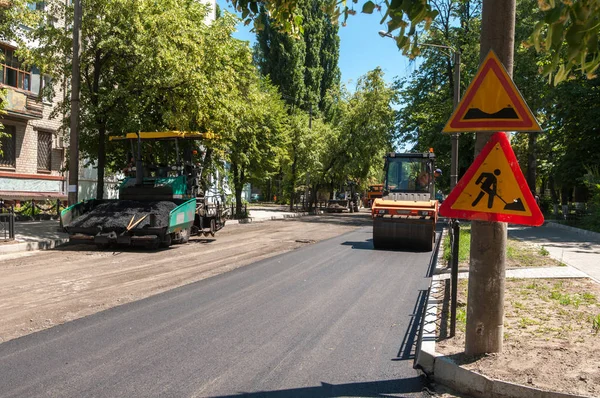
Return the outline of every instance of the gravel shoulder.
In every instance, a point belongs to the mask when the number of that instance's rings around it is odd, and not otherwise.
[[[299,218],[238,225],[227,225],[213,238],[192,238],[188,244],[173,246],[167,249],[151,252],[132,249],[98,251],[95,246],[77,245],[67,245],[51,250],[39,252],[33,255],[0,256],[0,337],[0,343],[120,305],[214,276],[307,245],[345,233],[370,224],[369,213],[354,214],[311,216]]]

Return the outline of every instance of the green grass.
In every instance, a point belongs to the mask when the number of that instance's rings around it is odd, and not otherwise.
[[[507,259],[526,267],[533,267],[541,265],[548,260],[543,259],[548,256],[549,253],[544,247],[537,250],[535,248],[526,246],[516,240],[508,238],[507,243],[507,250],[506,248]]]
[[[550,292],[550,298],[555,301],[557,301],[560,305],[567,306],[571,305],[577,308],[579,305],[584,304],[588,305],[597,303],[597,299],[595,295],[590,293],[586,293],[564,294],[559,291],[562,289],[562,282],[555,285],[554,290]]]
[[[533,281],[524,287],[526,287],[526,289],[537,289],[539,285],[538,285],[536,281]]]
[[[506,257],[512,264],[517,263],[521,266],[526,267],[533,267],[543,265],[547,265],[550,260],[546,259],[550,254],[546,248],[542,247],[537,249],[524,245],[517,240],[508,238],[506,248]],[[468,262],[470,255],[471,227],[468,223],[467,225],[461,225],[459,243],[459,263]],[[442,243],[444,252],[443,258],[448,267],[450,266],[451,256],[450,236],[447,233]],[[563,266],[564,264],[559,264]]]
[[[518,322],[520,327],[524,329],[528,327],[529,326],[538,325],[539,323],[539,322],[533,319],[525,317],[521,318],[520,318]]]
[[[597,315],[592,317],[591,320],[592,324],[592,328],[595,334],[598,334],[600,331],[600,314]]]
[[[597,301],[597,297],[593,294],[587,292],[582,294],[582,296],[585,302],[591,304],[595,304]]]
[[[456,319],[456,324],[458,328],[462,331],[466,331],[466,307],[460,307],[462,308],[457,308]]]
[[[459,263],[462,262],[468,261],[470,255],[470,251],[471,231],[470,225],[463,225],[460,227],[459,246]],[[444,254],[444,259],[450,267],[451,253],[452,249],[450,245],[450,237],[447,233],[443,242]]]

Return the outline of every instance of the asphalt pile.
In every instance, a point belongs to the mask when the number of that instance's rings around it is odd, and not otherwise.
[[[169,223],[169,213],[178,205],[169,201],[146,201],[119,200],[102,203],[98,205],[91,211],[73,220],[69,227],[79,230],[88,229],[97,229],[106,232],[110,231],[121,232],[125,230],[130,223],[134,223],[143,217],[146,216],[134,229],[141,229],[150,227],[150,215],[154,213],[155,219],[154,228],[160,228],[167,227]]]

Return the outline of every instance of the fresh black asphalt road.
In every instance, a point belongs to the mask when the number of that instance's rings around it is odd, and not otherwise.
[[[428,272],[432,253],[377,251],[372,250],[370,227],[361,229],[241,268],[231,272],[5,343],[0,345],[0,397],[234,397],[372,397],[387,396],[422,397],[423,380],[412,366],[424,294],[429,285]]]

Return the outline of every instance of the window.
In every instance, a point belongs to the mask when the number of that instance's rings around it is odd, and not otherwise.
[[[14,55],[14,49],[0,45],[0,51],[2,52],[4,60],[0,66],[1,70],[0,75],[0,83],[10,86],[28,91],[31,91],[31,73],[23,68],[21,61]]]
[[[38,131],[38,155],[37,166],[38,170],[49,171],[51,170],[51,162],[52,140],[52,132],[46,132]]]
[[[42,98],[45,103],[52,104],[53,96],[52,82],[52,78],[48,75],[44,75],[42,81],[43,79],[43,86],[41,94],[42,94]]]
[[[28,3],[28,8],[33,11],[44,11],[45,9],[46,2],[44,1],[32,1]]]
[[[14,126],[4,126],[3,134],[0,138],[0,167],[8,167],[12,168],[16,167],[16,130]]]

